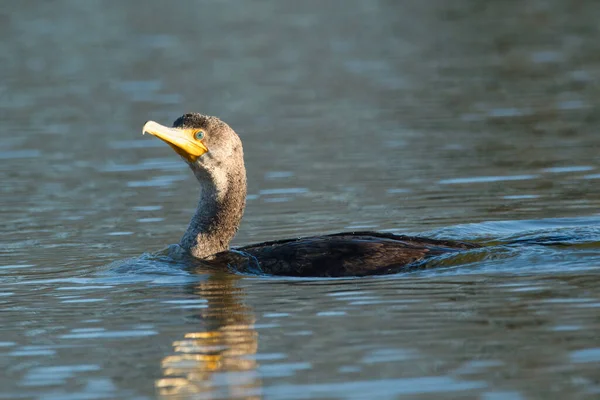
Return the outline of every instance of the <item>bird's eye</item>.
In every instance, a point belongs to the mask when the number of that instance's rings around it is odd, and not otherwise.
[[[200,130],[195,133],[195,135],[194,135],[196,140],[201,140],[203,139],[205,135],[204,131]]]

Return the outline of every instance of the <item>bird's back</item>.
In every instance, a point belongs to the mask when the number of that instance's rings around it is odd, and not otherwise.
[[[313,277],[334,277],[374,275],[398,272],[431,256],[479,247],[475,244],[453,241],[448,241],[373,232],[348,232],[322,236],[318,236],[267,242],[241,247],[235,250],[250,255],[259,266],[261,272],[274,275]]]

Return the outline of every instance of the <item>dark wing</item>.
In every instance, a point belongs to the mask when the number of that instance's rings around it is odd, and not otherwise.
[[[236,250],[250,255],[257,261],[263,273],[275,275],[313,277],[333,277],[373,275],[397,272],[428,257],[456,251],[479,247],[475,244],[371,232],[352,232],[338,234],[268,242],[237,248]]]

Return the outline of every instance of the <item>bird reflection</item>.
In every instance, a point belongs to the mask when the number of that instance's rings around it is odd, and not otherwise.
[[[252,355],[256,353],[258,345],[258,335],[253,326],[255,319],[250,309],[242,303],[243,294],[239,288],[235,287],[236,277],[221,274],[212,276],[207,280],[191,288],[195,294],[208,301],[208,307],[203,309],[200,313],[194,316],[202,321],[202,330],[186,333],[182,340],[178,340],[173,343],[174,354],[166,357],[162,360],[163,378],[156,381],[157,392],[164,398],[212,399],[216,398],[259,399],[261,382],[256,371],[257,364]]]

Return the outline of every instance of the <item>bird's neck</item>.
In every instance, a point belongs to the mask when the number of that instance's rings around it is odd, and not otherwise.
[[[239,227],[244,211],[247,187],[246,182],[246,174],[242,163],[242,168],[235,171],[193,171],[201,185],[200,197],[197,209],[191,220],[187,230],[180,241],[180,245],[194,256],[200,258],[206,258],[212,255],[229,249],[229,245]]]

